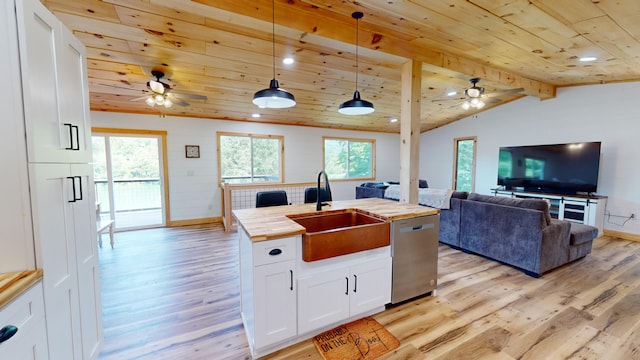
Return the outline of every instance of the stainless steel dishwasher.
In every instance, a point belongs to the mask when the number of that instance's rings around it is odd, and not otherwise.
[[[391,303],[395,304],[434,291],[437,285],[438,238],[439,220],[439,214],[392,221],[391,228],[392,274],[392,288]]]

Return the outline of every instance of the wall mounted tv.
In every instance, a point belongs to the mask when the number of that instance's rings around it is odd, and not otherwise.
[[[518,190],[532,192],[557,193],[562,194],[593,193],[597,192],[601,142],[584,142],[580,143],[501,147],[499,151],[498,178],[498,185],[503,186],[507,190]]]

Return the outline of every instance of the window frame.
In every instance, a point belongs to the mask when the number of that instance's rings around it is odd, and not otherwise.
[[[335,140],[351,142],[363,142],[371,144],[371,150],[370,169],[371,177],[351,177],[336,179],[332,178],[328,173],[327,175],[331,181],[343,181],[366,180],[372,180],[376,179],[376,140],[374,139],[355,138],[347,137],[323,136],[322,139],[322,168],[325,169],[326,163],[326,147],[325,149],[326,140]]]
[[[458,175],[458,146],[461,141],[473,140],[473,154],[471,174],[471,188],[469,192],[475,192],[475,180],[477,148],[477,136],[466,136],[468,137],[453,138],[454,145],[453,154],[453,168],[452,189],[455,191],[461,191],[457,189]]]
[[[264,134],[228,132],[216,132],[217,150],[217,159],[218,183],[220,187],[225,182],[222,177],[221,145],[221,137],[225,136],[246,137],[253,139],[275,139],[279,140],[279,146],[280,150],[279,154],[280,162],[280,181],[264,181],[258,182],[254,181],[253,172],[253,154],[251,154],[251,181],[246,183],[229,183],[232,184],[244,184],[248,185],[261,184],[272,184],[283,183],[285,182],[284,161],[284,135]]]

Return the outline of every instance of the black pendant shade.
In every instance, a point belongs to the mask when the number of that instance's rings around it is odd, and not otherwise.
[[[296,105],[296,102],[294,96],[286,90],[279,88],[278,82],[275,78],[270,81],[269,88],[261,90],[255,93],[252,102],[260,108],[287,108]]]
[[[255,93],[252,102],[260,108],[288,108],[297,104],[293,95],[287,91],[279,88],[278,82],[275,78],[276,73],[275,64],[275,0],[272,0],[272,46],[273,68],[273,77],[269,84],[269,88],[261,90]]]
[[[341,104],[339,108],[339,113],[347,115],[360,115],[372,113],[375,110],[373,104],[368,101],[360,99],[360,94],[358,90],[356,90],[353,95],[353,99],[347,101]]]
[[[363,17],[363,12],[353,12],[352,16],[356,21],[356,89],[352,99],[345,102],[341,104],[338,111],[342,114],[349,115],[360,115],[369,114],[375,111],[373,104],[371,102],[361,99],[359,91],[357,90],[358,82],[358,20]]]

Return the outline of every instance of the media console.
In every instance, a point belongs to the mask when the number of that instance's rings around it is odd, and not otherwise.
[[[528,192],[522,191],[491,189],[495,196],[501,196],[521,198],[535,198],[548,200],[550,204],[550,213],[552,218],[583,224],[594,226],[598,228],[598,236],[603,235],[604,215],[607,200],[606,196],[568,195]]]

